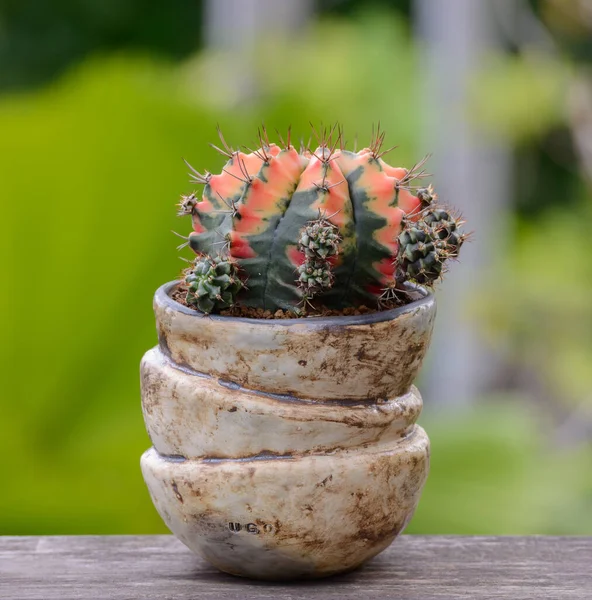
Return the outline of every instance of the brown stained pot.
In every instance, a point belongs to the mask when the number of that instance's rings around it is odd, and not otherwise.
[[[142,408],[153,447],[142,456],[141,467],[155,507],[171,531],[191,549],[225,572],[253,578],[284,579],[321,577],[353,569],[385,549],[402,530],[414,512],[429,469],[429,441],[423,429],[415,424],[422,407],[421,395],[412,384],[428,348],[435,315],[434,297],[418,287],[415,301],[398,309],[360,316],[267,320],[202,315],[170,299],[177,282],[170,282],[157,290],[154,303],[160,345],[146,353],[141,364]]]

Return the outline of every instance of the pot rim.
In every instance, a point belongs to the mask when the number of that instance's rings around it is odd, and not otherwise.
[[[188,316],[199,319],[208,318],[215,321],[245,323],[264,326],[289,326],[310,324],[317,327],[341,325],[341,326],[364,325],[392,320],[406,313],[412,312],[422,305],[431,305],[435,304],[434,294],[425,288],[418,285],[407,284],[408,287],[419,293],[421,297],[403,306],[384,311],[361,315],[345,315],[279,319],[261,319],[246,317],[239,317],[211,314],[207,315],[198,311],[187,307],[172,299],[170,293],[181,283],[180,279],[163,284],[156,290],[154,298],[156,303]]]

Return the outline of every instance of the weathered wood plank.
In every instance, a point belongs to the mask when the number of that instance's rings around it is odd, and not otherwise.
[[[592,538],[522,537],[403,536],[387,551],[356,572],[326,580],[288,584],[260,583],[221,574],[193,555],[172,536],[85,536],[81,537],[0,537],[0,599],[21,600],[97,600],[150,599],[296,600],[313,598],[343,600],[358,598],[422,600],[437,599],[506,599],[510,600],[571,599],[592,599]]]

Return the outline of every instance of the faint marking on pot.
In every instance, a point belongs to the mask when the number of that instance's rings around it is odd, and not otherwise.
[[[184,500],[178,489],[176,482],[174,482],[171,484],[172,490],[173,488],[174,493],[178,500],[182,503],[184,503]]]
[[[271,533],[275,530],[272,525],[268,523],[257,525],[256,523],[252,523],[242,524],[238,522],[229,522],[228,525],[229,530],[234,533],[238,533],[244,531],[247,533],[256,535],[262,533]]]
[[[203,515],[199,515],[194,517],[196,521],[202,529],[208,529],[214,531],[219,531],[220,525],[214,522],[204,519]]]
[[[320,482],[316,484],[316,487],[324,487],[328,484],[327,483],[331,482],[333,478],[332,474],[331,474],[328,476]]]

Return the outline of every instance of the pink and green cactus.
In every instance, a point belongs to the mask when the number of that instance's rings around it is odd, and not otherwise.
[[[190,166],[193,183],[205,185],[201,197],[194,193],[182,197],[179,214],[192,216],[193,229],[185,242],[197,255],[195,263],[186,271],[187,301],[204,312],[216,312],[237,303],[266,310],[305,310],[319,306],[336,309],[362,305],[378,307],[399,290],[405,291],[407,282],[430,286],[441,277],[445,260],[457,257],[465,236],[459,232],[460,222],[438,205],[431,187],[420,185],[426,175],[423,160],[410,169],[390,167],[383,159],[384,132],[377,131],[369,147],[356,152],[344,149],[342,132],[336,127],[317,136],[319,146],[313,150],[302,145],[299,151],[291,144],[290,136],[279,144],[271,143],[264,129],[259,135],[260,148],[246,153],[229,148],[221,134],[222,148],[215,148],[227,157],[227,162],[220,174],[200,173]]]

